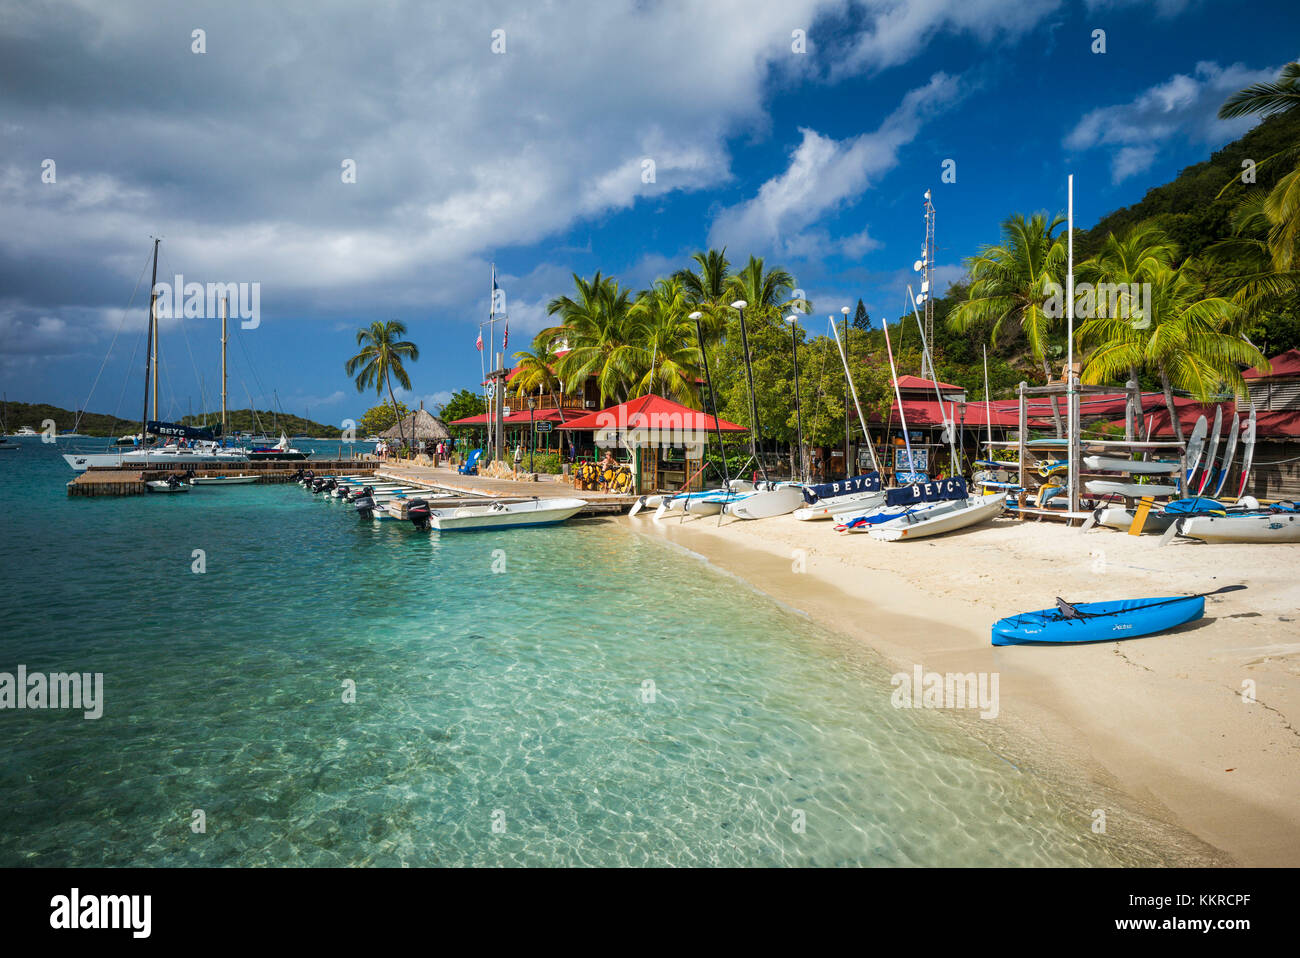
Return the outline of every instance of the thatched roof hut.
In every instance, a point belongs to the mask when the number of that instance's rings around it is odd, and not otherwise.
[[[408,442],[413,439],[418,441],[450,439],[450,433],[445,422],[422,408],[402,419],[400,423],[379,434],[381,438],[387,440],[400,440],[404,437]]]

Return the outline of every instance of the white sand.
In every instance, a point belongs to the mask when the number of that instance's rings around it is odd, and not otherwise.
[[[1105,529],[1082,532],[1057,523],[1002,521],[943,537],[894,544],[834,531],[830,522],[802,522],[786,517],[751,522],[713,517],[656,523],[647,516],[622,520],[640,531],[669,538],[828,626],[868,642],[903,672],[920,663],[927,672],[999,672],[1001,712],[995,720],[1028,749],[1044,749],[1099,784],[1116,789],[1244,865],[1300,865],[1300,733],[1289,718],[1300,714],[1300,546],[1208,545],[1181,540],[1159,549],[1157,536],[1135,537]],[[1000,617],[1051,606],[1057,594],[1076,602],[1208,591],[1238,582],[1250,588],[1207,600],[1205,619],[1170,634],[1119,642],[1053,647],[991,647],[989,626]],[[797,550],[805,550],[804,572],[793,571]],[[1255,703],[1243,699],[1245,682],[1253,682]]]

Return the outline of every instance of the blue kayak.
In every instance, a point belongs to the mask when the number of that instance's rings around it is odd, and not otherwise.
[[[1175,597],[1134,599],[1071,605],[1061,603],[1058,607],[1005,618],[995,623],[992,629],[992,645],[997,646],[1036,643],[1075,643],[1119,640],[1162,632],[1203,617],[1205,596]]]

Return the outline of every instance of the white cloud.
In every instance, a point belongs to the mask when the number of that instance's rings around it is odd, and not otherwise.
[[[985,44],[1001,39],[1013,41],[1025,35],[1061,6],[1061,0],[870,0],[864,4],[867,25],[849,46],[845,55],[832,70],[832,76],[863,72],[872,73],[907,62],[935,37],[943,33],[970,34]]]
[[[1084,115],[1063,141],[1066,148],[1080,151],[1103,147],[1113,148],[1112,179],[1116,184],[1151,167],[1164,143],[1180,138],[1217,147],[1240,136],[1258,122],[1257,116],[1225,121],[1217,119],[1217,111],[1230,94],[1254,83],[1277,78],[1279,67],[1251,70],[1238,63],[1223,68],[1216,63],[1201,61],[1190,75],[1178,74],[1141,92],[1130,102],[1095,109]]]
[[[960,96],[960,84],[956,78],[937,72],[925,86],[908,92],[900,104],[876,130],[840,142],[810,129],[801,128],[802,140],[794,150],[786,170],[763,184],[753,198],[719,212],[710,231],[710,245],[771,251],[782,255],[809,258],[827,251],[826,237],[808,229],[824,216],[854,202],[874,181],[897,165],[899,149],[915,138],[925,120],[953,104]],[[865,250],[865,233],[846,241],[845,247]]]

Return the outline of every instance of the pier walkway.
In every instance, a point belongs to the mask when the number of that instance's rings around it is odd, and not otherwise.
[[[542,475],[537,482],[458,474],[453,467],[420,465],[404,462],[388,462],[376,470],[376,476],[450,492],[476,496],[525,499],[530,498],[582,498],[590,503],[582,511],[582,515],[624,514],[637,499],[636,495],[607,493],[577,489],[557,476]]]

